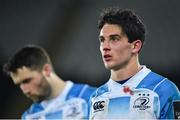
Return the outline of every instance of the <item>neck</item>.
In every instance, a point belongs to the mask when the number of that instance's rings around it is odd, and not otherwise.
[[[49,97],[49,99],[57,97],[64,89],[66,85],[66,82],[65,82],[59,77],[54,73],[52,73],[51,76],[50,85],[52,89],[52,93],[51,94]]]
[[[137,72],[141,70],[141,67],[139,63],[139,60],[136,58],[135,60],[129,61],[129,63],[123,67],[119,69],[115,70],[111,70],[111,79],[115,81],[121,81],[129,78],[136,74]]]

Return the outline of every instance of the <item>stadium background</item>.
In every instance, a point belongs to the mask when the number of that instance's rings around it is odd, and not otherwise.
[[[104,83],[108,80],[110,73],[104,68],[99,49],[97,22],[99,13],[102,8],[113,6],[119,6],[123,8],[127,8],[134,9],[136,13],[140,15],[146,25],[147,29],[146,43],[140,56],[141,63],[172,80],[180,89],[180,56],[178,55],[180,51],[180,42],[179,38],[180,30],[180,0],[109,0],[0,0],[0,118],[20,118],[22,113],[31,103],[21,92],[19,88],[13,85],[13,83],[9,77],[3,73],[2,68],[3,64],[13,55],[16,50],[27,44],[35,44],[43,46],[47,50],[51,57],[56,71],[63,79],[78,82],[87,83],[94,86],[98,86]]]

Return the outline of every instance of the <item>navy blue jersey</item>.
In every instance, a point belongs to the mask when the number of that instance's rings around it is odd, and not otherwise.
[[[125,83],[121,84],[111,79],[105,84],[98,88],[94,94],[93,95],[91,102],[90,119],[173,119],[174,115],[173,110],[173,102],[178,101],[180,101],[180,93],[178,89],[175,85],[175,84],[166,78],[153,72],[149,69],[144,66],[143,67],[137,74],[136,74],[127,81]]]
[[[84,84],[75,84],[70,81],[67,81],[67,84],[65,88],[59,96],[50,100],[45,100],[40,103],[33,103],[28,110],[25,111],[22,117],[24,119],[73,119],[71,118],[79,119],[88,118],[88,105],[89,99],[91,96],[92,92],[94,92],[95,88],[89,86]]]

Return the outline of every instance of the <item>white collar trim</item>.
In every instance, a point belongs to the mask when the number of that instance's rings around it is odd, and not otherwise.
[[[131,87],[129,88],[132,89],[136,88],[141,81],[152,71],[150,69],[146,68],[147,67],[143,65],[141,70],[138,72],[126,82],[122,85],[118,83],[110,78],[107,84],[108,84],[109,88],[110,89],[114,91],[115,89],[116,91],[118,87],[119,90],[119,87],[127,86]]]

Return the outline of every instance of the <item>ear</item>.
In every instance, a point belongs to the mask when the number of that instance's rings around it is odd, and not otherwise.
[[[52,71],[51,65],[50,64],[46,64],[43,66],[43,70],[42,71],[44,75],[49,77]]]
[[[142,44],[141,40],[137,40],[131,43],[132,45],[132,52],[135,53],[139,53],[142,47]]]

